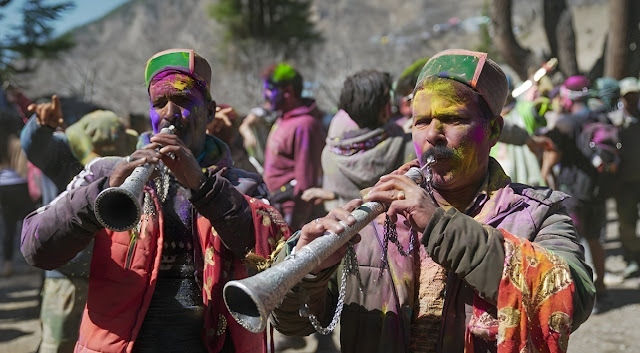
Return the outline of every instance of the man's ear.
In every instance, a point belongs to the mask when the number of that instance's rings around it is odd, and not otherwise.
[[[389,120],[392,114],[391,107],[391,102],[388,102],[380,111],[378,115],[378,122],[381,126],[382,125],[386,124]]]
[[[489,130],[490,134],[489,137],[491,144],[491,146],[493,146],[497,143],[502,131],[504,124],[503,116],[497,115],[489,122]]]
[[[217,106],[215,101],[214,100],[210,100],[207,104],[207,125],[213,121],[215,117],[216,109]]]

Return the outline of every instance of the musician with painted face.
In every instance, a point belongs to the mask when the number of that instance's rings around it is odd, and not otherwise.
[[[484,53],[461,50],[447,50],[436,55],[423,67],[414,91],[412,136],[419,160],[404,166],[391,175],[383,176],[365,197],[364,201],[378,201],[388,205],[388,222],[396,222],[401,215],[416,234],[414,247],[405,239],[394,245],[394,228],[388,226],[384,234],[373,234],[365,228],[355,249],[360,275],[349,275],[341,320],[341,342],[343,352],[461,352],[566,351],[569,334],[585,321],[591,311],[594,295],[591,269],[584,263],[583,249],[577,241],[576,231],[561,202],[567,196],[559,192],[512,183],[497,162],[489,156],[489,150],[498,140],[502,127],[500,113],[508,91],[504,71]],[[303,304],[326,325],[335,311],[339,287],[327,286],[344,252],[340,251],[303,279],[274,311],[271,318],[277,329],[288,335],[304,335],[314,330],[308,319],[297,314]],[[341,232],[344,228],[338,221],[354,225],[355,219],[348,213],[363,201],[355,200],[341,208],[332,210],[327,216],[304,226],[298,236],[289,241],[289,248],[298,250],[326,231]],[[430,155],[436,159],[431,166],[433,194],[402,174],[411,166],[424,166]],[[410,252],[400,258],[400,252]]]
[[[95,242],[91,265],[88,298],[75,351],[118,352],[266,352],[266,343],[263,335],[249,333],[233,321],[222,300],[222,288],[228,279],[245,277],[270,255],[279,239],[288,236],[289,228],[275,210],[260,201],[266,194],[266,188],[258,175],[233,168],[228,147],[220,140],[206,133],[206,125],[215,117],[216,105],[210,96],[211,68],[205,59],[188,49],[170,49],[156,54],[147,61],[145,78],[150,100],[150,115],[153,132],[142,134],[139,142],[140,148],[126,158],[116,157],[99,158],[90,163],[69,185],[66,192],[49,205],[29,215],[24,222],[22,251],[28,263],[44,269],[55,268],[70,260],[94,238]],[[97,195],[108,187],[119,187],[135,168],[146,163],[156,165],[154,174],[139,197],[143,216],[131,231],[115,231],[104,228],[93,210]],[[254,259],[252,268],[244,262],[246,255]],[[161,129],[174,126],[174,134]]]

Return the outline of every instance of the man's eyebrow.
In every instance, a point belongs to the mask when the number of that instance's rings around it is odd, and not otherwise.
[[[430,119],[432,118],[430,114],[420,114],[418,115],[414,115],[413,118],[416,119]]]
[[[435,118],[462,117],[466,107],[462,106],[451,106],[442,109],[438,109],[431,112],[431,116]]]
[[[441,119],[449,119],[453,118],[454,119],[464,118],[466,117],[461,114],[446,113],[444,114],[440,114],[436,115],[436,118]]]

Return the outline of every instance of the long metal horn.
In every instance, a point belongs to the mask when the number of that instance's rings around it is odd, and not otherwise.
[[[286,257],[283,261],[253,276],[241,280],[229,281],[223,289],[225,304],[235,320],[249,331],[256,333],[263,331],[266,327],[269,314],[283,299],[288,291],[292,288],[306,275],[318,266],[327,258],[344,245],[354,236],[386,209],[386,206],[378,202],[367,202],[351,212],[356,221],[355,225],[349,226],[341,222],[345,229],[340,235],[328,231],[324,236],[318,237],[295,253]],[[413,167],[405,174],[419,184],[425,179],[421,169]]]
[[[153,172],[155,165],[148,163],[143,165],[136,167],[120,186],[116,187],[109,187],[98,194],[94,204],[94,212],[99,222],[108,229],[115,231],[127,231],[133,228],[139,222],[141,214],[141,208],[139,200],[144,188]],[[161,130],[162,133],[172,133],[176,128],[172,125]]]

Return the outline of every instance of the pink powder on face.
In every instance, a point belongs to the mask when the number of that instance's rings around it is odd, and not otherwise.
[[[482,128],[476,128],[474,132],[473,130],[472,137],[473,141],[477,144],[481,143],[483,141],[487,138],[487,132]]]

